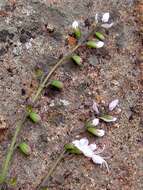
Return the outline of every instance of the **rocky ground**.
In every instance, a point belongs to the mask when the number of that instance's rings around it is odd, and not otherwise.
[[[36,187],[53,164],[62,150],[65,143],[81,137],[88,137],[92,143],[94,141],[101,146],[106,145],[104,155],[109,157],[107,160],[110,170],[108,174],[105,168],[101,168],[93,163],[83,156],[70,155],[64,158],[47,184],[50,190],[139,190],[143,190],[143,137],[142,139],[143,126],[141,120],[142,113],[141,74],[142,64],[141,49],[142,47],[141,30],[143,6],[139,1],[131,0],[106,0],[102,1],[98,0],[27,0],[0,0],[0,113],[1,125],[6,126],[7,129],[0,129],[0,166],[4,159],[7,149],[12,137],[16,122],[21,116],[25,106],[30,98],[35,92],[39,83],[35,71],[39,67],[46,75],[59,58],[67,52],[71,48],[66,39],[71,32],[71,23],[75,20],[79,20],[83,23],[89,24],[87,19],[92,18],[97,13],[109,11],[114,22],[114,26],[108,30],[98,29],[106,35],[106,42],[104,48],[97,50],[90,50],[85,47],[81,47],[77,51],[83,59],[84,68],[79,68],[70,61],[66,63],[56,71],[52,78],[61,80],[64,84],[64,89],[60,92],[55,92],[48,88],[44,92],[41,97],[35,105],[35,109],[40,115],[42,119],[42,124],[33,124],[29,121],[27,121],[19,136],[18,142],[25,140],[32,148],[32,152],[29,157],[25,157],[17,150],[15,151],[8,177],[17,179],[17,184],[13,187],[7,187],[11,190],[36,190]],[[115,98],[119,98],[121,113],[114,113],[118,118],[117,122],[110,124],[101,123],[101,127],[106,131],[106,135],[102,138],[96,138],[84,132],[80,132],[86,120],[92,117],[92,103],[94,99],[101,106],[106,105]],[[54,28],[54,32],[49,32],[49,26]],[[87,26],[82,29],[88,30]],[[72,131],[69,135],[69,130]]]

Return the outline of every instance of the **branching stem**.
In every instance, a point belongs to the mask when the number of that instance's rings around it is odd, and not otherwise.
[[[6,157],[2,166],[2,170],[0,174],[0,184],[3,184],[6,180],[7,174],[10,166],[10,162],[12,158],[14,151],[15,146],[17,139],[18,136],[21,130],[23,125],[25,122],[27,118],[27,114],[26,111],[25,111],[21,120],[22,121],[17,122],[16,127],[13,138],[12,139],[11,143],[8,149],[8,151]],[[33,104],[37,101],[43,90],[46,86],[48,81],[52,75],[61,64],[62,64],[71,57],[72,54],[83,44],[84,44],[90,35],[92,35],[95,29],[95,26],[93,25],[92,31],[82,40],[66,55],[58,61],[49,73],[45,78],[41,84],[39,86],[36,93],[32,99],[32,104]],[[51,169],[48,175],[50,176],[53,172],[57,165],[60,161],[62,159],[58,159],[53,168],[54,169]],[[48,176],[44,179],[47,180]]]

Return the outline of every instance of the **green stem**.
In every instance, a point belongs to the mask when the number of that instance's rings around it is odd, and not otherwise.
[[[54,172],[56,168],[59,163],[63,158],[66,152],[66,150],[64,150],[59,156],[57,160],[56,161],[53,166],[48,173],[43,179],[44,180],[40,180],[43,181],[39,184],[41,185],[37,185],[39,186],[35,189],[37,190],[41,190],[40,189],[45,186],[45,184],[48,180],[49,178]]]
[[[25,112],[22,119],[19,123],[17,123],[14,135],[12,139],[12,141],[10,145],[4,162],[2,166],[2,171],[0,175],[0,184],[4,183],[7,176],[8,170],[9,170],[10,162],[12,158],[16,141],[20,131],[22,128],[22,127],[26,120],[27,116],[27,115]],[[42,90],[45,88],[46,84],[52,75],[59,66],[66,60],[71,57],[71,56],[74,52],[75,51],[84,43],[91,34],[93,34],[95,27],[93,24],[93,28],[91,32],[77,45],[65,56],[59,60],[56,64],[52,69],[48,75],[46,76],[44,80],[40,85],[35,95],[32,99],[32,103],[35,103],[41,94]]]
[[[22,119],[19,123],[17,123],[14,135],[12,139],[12,141],[9,148],[4,162],[2,167],[2,171],[0,175],[0,184],[1,184],[6,181],[5,180],[7,175],[7,174],[10,164],[11,159],[13,155],[14,149],[15,144],[20,131],[22,127],[26,120],[27,116],[25,113]],[[72,54],[80,45],[79,43],[77,46],[73,48],[71,52],[66,56],[60,59],[52,69],[49,74],[48,74],[44,80],[40,85],[35,95],[32,100],[32,103],[35,103],[40,95],[46,84],[49,79],[54,72],[63,62],[69,58]]]
[[[24,123],[26,120],[27,115],[25,113],[21,121],[18,122],[16,128],[14,135],[12,139],[12,141],[9,147],[7,155],[2,168],[2,172],[0,176],[0,184],[2,184],[4,182],[7,175],[8,170],[11,159],[14,151],[15,145],[17,138],[18,135],[21,129],[21,127]]]

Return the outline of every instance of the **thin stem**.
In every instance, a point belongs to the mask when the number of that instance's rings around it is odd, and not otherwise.
[[[2,171],[0,175],[0,184],[1,184],[5,181],[5,177],[6,178],[10,163],[12,156],[13,156],[14,148],[17,138],[22,127],[26,120],[27,116],[28,115],[24,113],[22,120],[18,123],[17,123],[14,135],[12,139],[12,141],[9,148],[5,159],[2,167]],[[66,60],[70,57],[75,50],[81,45],[79,43],[76,47],[75,46],[69,54],[68,52],[68,55],[60,59],[53,68],[40,85],[35,95],[32,100],[32,103],[35,103],[39,97],[47,82],[56,69]]]
[[[26,112],[25,112],[21,121],[17,123],[16,127],[15,132],[10,145],[4,162],[2,167],[2,171],[0,175],[0,183],[1,185],[5,181],[8,171],[13,154],[16,141],[20,131],[21,131],[22,127],[25,122],[27,118],[27,116]],[[32,99],[32,103],[35,103],[41,94],[42,90],[45,88],[46,84],[52,75],[58,67],[74,53],[87,39],[91,34],[93,34],[95,27],[93,24],[93,28],[92,30],[84,39],[79,42],[79,44],[74,47],[71,52],[70,51],[67,55],[60,59],[52,69],[48,75],[46,76],[44,80],[40,85],[35,95]],[[55,169],[54,167],[53,171]]]
[[[45,183],[47,182],[49,178],[54,172],[57,166],[63,158],[66,152],[66,150],[64,150],[59,156],[57,160],[56,161],[53,166],[48,173],[44,178],[44,179],[40,181],[42,181],[40,185],[38,185],[38,188],[37,186],[36,190],[40,190],[43,186],[44,188]]]
[[[47,82],[52,75],[55,71],[63,62],[69,58],[69,57],[80,45],[79,44],[74,48],[73,49],[68,55],[67,55],[59,60],[55,66],[54,66],[50,72],[46,77],[42,83],[40,85],[37,91],[37,92],[33,98],[32,102],[34,103],[38,98],[45,86]]]
[[[26,121],[27,115],[28,114],[24,114],[24,115],[22,119],[22,120],[17,123],[16,128],[14,135],[12,139],[12,141],[9,147],[7,155],[2,168],[2,172],[0,176],[0,184],[2,184],[4,182],[7,175],[8,170],[11,159],[14,151],[15,145],[17,138],[18,135],[21,129],[21,127],[24,123]]]

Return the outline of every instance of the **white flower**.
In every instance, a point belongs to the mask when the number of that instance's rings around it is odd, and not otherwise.
[[[96,44],[96,48],[100,48],[104,46],[104,42],[102,41],[97,41]]]
[[[83,139],[73,141],[72,143],[87,157],[90,157],[91,158],[93,154],[93,152],[90,148],[88,144],[89,144],[89,142],[87,138],[81,138]]]
[[[92,151],[95,151],[97,149],[97,145],[94,143],[92,144],[89,145],[89,146]]]
[[[101,27],[108,29],[112,27],[114,24],[113,22],[109,24],[108,23],[102,24],[101,23]]]
[[[93,126],[97,126],[99,124],[99,120],[100,119],[96,118],[92,120],[92,124]]]
[[[109,168],[107,163],[104,159],[104,158],[99,155],[94,154],[92,157],[92,161],[96,164],[98,164],[102,166],[105,166],[106,167],[108,172],[109,172]]]
[[[97,154],[103,152],[104,148],[102,150],[98,151],[99,150],[95,151],[97,149],[97,145],[95,143],[91,144],[89,144],[89,142],[87,138],[83,138],[79,140],[76,140],[72,142],[76,148],[77,148],[87,157],[91,158],[94,163],[97,164],[101,165],[102,166],[106,166],[106,167],[109,172],[109,168],[107,163],[104,159],[104,158]]]
[[[79,25],[78,23],[79,22],[75,20],[72,24],[72,28],[75,29],[77,29]]]
[[[92,109],[97,113],[95,114],[99,114],[98,104],[94,101],[92,107]]]
[[[106,23],[107,21],[108,23],[110,15],[109,12],[107,12],[103,14],[102,18],[102,22]]]
[[[115,108],[117,108],[115,107],[119,104],[119,100],[117,99],[113,100],[113,101],[109,103],[109,110],[111,111]]]
[[[96,136],[101,137],[103,137],[105,135],[105,131],[101,129],[96,129]]]

